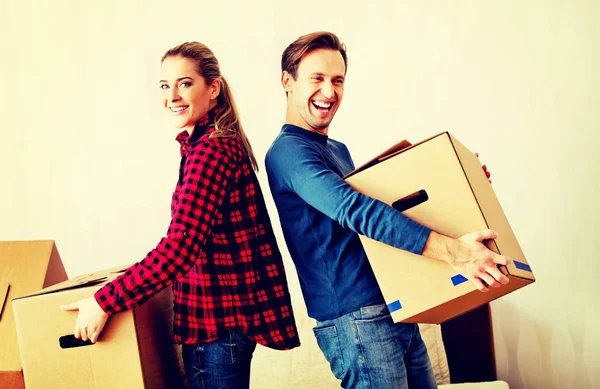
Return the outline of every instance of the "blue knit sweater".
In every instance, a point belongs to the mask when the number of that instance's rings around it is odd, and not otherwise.
[[[286,123],[268,151],[265,160],[269,184],[278,212],[287,246],[296,267],[309,316],[321,321],[335,318],[365,306],[385,302],[357,233],[401,249],[420,254],[431,230],[415,222],[386,204],[354,190],[341,178],[355,168],[348,150],[345,145],[328,137]]]

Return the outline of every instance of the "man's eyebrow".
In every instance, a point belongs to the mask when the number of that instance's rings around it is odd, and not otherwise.
[[[309,75],[312,76],[325,76],[327,75],[321,72],[315,72]],[[345,76],[343,75],[337,75],[332,77],[333,78],[338,78],[345,79]]]

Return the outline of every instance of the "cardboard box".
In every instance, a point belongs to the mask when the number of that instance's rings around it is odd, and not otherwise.
[[[26,386],[30,389],[44,388],[79,389],[128,388],[183,388],[183,371],[180,353],[172,338],[173,302],[172,288],[167,288],[151,298],[143,305],[132,310],[111,315],[97,342],[83,342],[72,337],[78,312],[62,312],[58,306],[68,304],[93,295],[99,288],[127,269],[123,266],[78,277],[13,301],[17,332]]]
[[[456,238],[467,233],[488,229],[498,232],[499,236],[493,241],[486,242],[487,247],[514,260],[507,268],[501,265],[500,269],[511,281],[499,288],[489,288],[489,292],[483,293],[446,263],[407,252],[361,236],[362,242],[395,322],[430,323],[441,323],[534,282],[534,276],[477,157],[451,135],[446,132],[411,146],[406,140],[401,142],[347,175],[345,179],[354,189],[393,206],[412,219],[440,233]]]
[[[24,388],[23,377],[21,372],[22,368],[16,333],[12,306],[9,302],[13,299],[52,285],[67,279],[67,275],[54,242],[55,241],[6,241],[0,242],[0,388]]]

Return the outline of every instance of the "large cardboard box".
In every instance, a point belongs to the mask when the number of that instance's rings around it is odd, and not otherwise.
[[[52,285],[67,279],[67,275],[54,242],[55,241],[6,241],[0,242],[0,388],[24,388],[21,362],[15,328],[13,310],[10,301],[13,299]]]
[[[50,388],[73,389],[94,389],[179,388],[183,386],[183,370],[179,349],[172,339],[173,303],[172,288],[167,288],[151,298],[143,305],[132,310],[111,315],[97,342],[83,342],[73,337],[77,312],[62,312],[58,306],[68,304],[93,295],[101,286],[115,278],[128,268],[123,266],[78,277],[12,301],[13,305],[26,389]]]
[[[354,189],[393,206],[410,218],[440,233],[456,238],[467,233],[488,229],[498,232],[499,236],[493,241],[486,242],[487,247],[514,260],[513,264],[499,269],[510,279],[509,283],[498,288],[489,288],[489,292],[483,293],[446,263],[407,252],[361,236],[361,240],[365,249],[394,321],[418,323],[441,323],[534,282],[535,278],[492,188],[477,157],[451,135],[446,132],[411,146],[406,140],[401,142],[344,177]]]

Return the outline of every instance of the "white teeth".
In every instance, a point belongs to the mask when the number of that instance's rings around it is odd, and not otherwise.
[[[180,107],[170,107],[170,109],[174,112],[180,112],[186,109],[187,107],[188,106],[184,106]]]
[[[313,103],[317,106],[321,108],[328,109],[332,106],[333,103],[331,102],[327,103],[320,101],[313,101]]]

